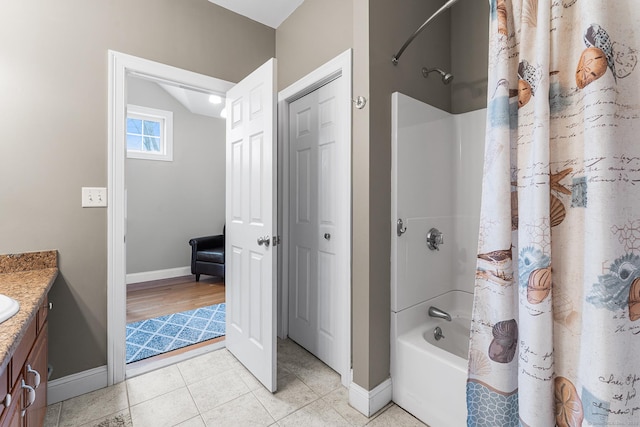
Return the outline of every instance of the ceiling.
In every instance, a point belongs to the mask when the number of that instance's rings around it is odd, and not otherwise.
[[[186,88],[164,83],[157,82],[157,84],[172,96],[188,110],[192,113],[219,119],[221,118],[221,112],[225,105],[224,97],[221,98],[221,102],[218,104],[212,104],[209,100],[209,94],[207,94]]]
[[[273,28],[278,28],[283,21],[298,7],[302,4],[304,0],[208,0],[211,2],[232,11]]]

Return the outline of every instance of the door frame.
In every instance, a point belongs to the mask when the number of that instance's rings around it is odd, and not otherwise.
[[[229,88],[233,87],[234,83],[115,51],[108,50],[108,150],[107,240],[108,244],[107,287],[107,384],[111,385],[124,381],[126,374],[126,245],[125,241],[126,231],[125,168],[126,153],[125,146],[125,122],[127,89],[126,84],[126,76],[132,74],[138,76],[180,85],[187,88],[219,94],[225,96]]]
[[[342,384],[349,388],[351,381],[351,320],[352,218],[352,71],[352,48],[344,52],[278,93],[278,159],[279,165],[278,190],[280,195],[278,208],[280,212],[278,228],[282,235],[279,257],[278,287],[280,308],[278,318],[278,336],[285,339],[288,335],[289,276],[288,272],[289,246],[289,210],[284,208],[289,204],[288,186],[290,177],[289,164],[289,118],[290,104],[335,79],[342,77],[338,89],[340,110],[344,112],[344,118],[338,130],[341,139],[348,142],[336,154],[342,157],[348,167],[337,179],[340,183],[337,206],[342,207],[337,213],[339,220],[346,226],[346,236],[338,242],[340,253],[349,254],[348,259],[343,261],[337,271],[337,276],[344,285],[339,299],[343,305],[338,309],[337,330],[342,331],[340,342],[341,365],[340,372]]]

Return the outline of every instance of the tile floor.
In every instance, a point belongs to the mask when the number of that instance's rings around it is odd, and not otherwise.
[[[339,375],[291,340],[278,341],[278,391],[274,394],[269,393],[225,348],[127,380],[122,383],[49,406],[44,427],[81,427],[98,426],[105,420],[118,415],[131,418],[133,427],[151,427],[174,426],[188,427],[205,426],[376,426],[426,426],[392,402],[369,419],[348,405],[348,390],[341,385]]]

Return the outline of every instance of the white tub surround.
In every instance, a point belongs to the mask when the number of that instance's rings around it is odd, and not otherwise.
[[[399,93],[392,94],[392,178],[391,335],[391,376],[393,384],[393,401],[428,424],[436,427],[466,425],[466,401],[467,357],[477,252],[486,109],[453,115]],[[436,251],[428,248],[427,235],[433,227],[442,232],[444,242]],[[452,315],[452,322],[428,316],[431,304]],[[436,325],[440,327],[445,338],[436,341],[433,336]],[[398,220],[402,220],[402,227],[398,227]]]

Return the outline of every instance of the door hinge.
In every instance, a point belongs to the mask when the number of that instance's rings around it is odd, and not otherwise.
[[[280,236],[273,236],[272,239],[273,240],[272,245],[275,246],[279,244],[280,244],[281,241]]]

